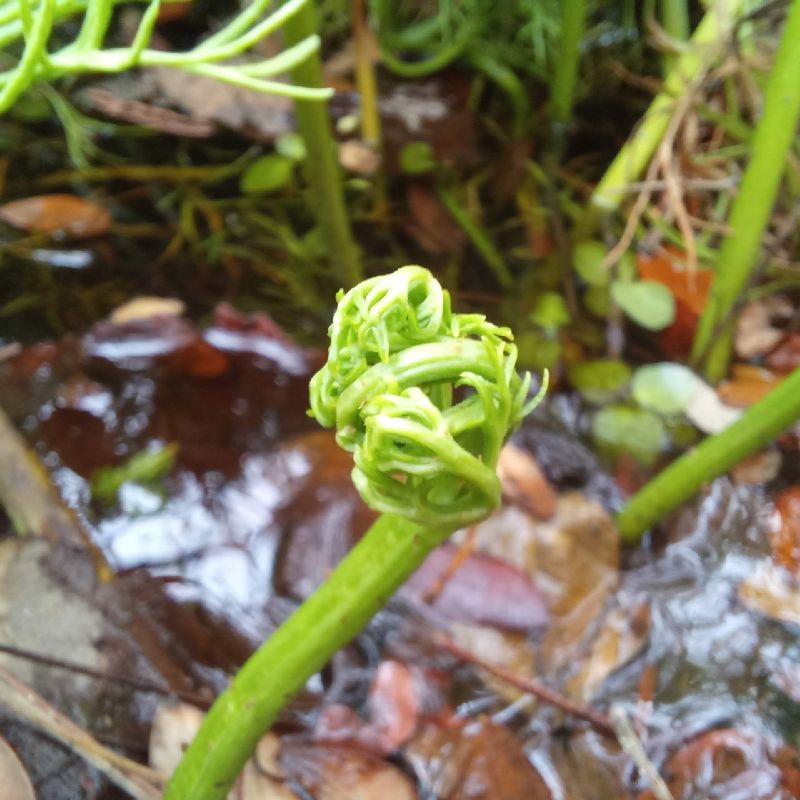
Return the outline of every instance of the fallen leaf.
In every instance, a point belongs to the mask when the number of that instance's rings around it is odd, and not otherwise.
[[[373,755],[344,747],[315,745],[284,741],[280,752],[279,763],[288,778],[294,781],[317,800],[417,800],[417,793],[409,778],[395,766]]]
[[[505,445],[501,451],[497,467],[497,471],[503,487],[503,496],[506,501],[517,506],[538,519],[549,519],[556,511],[557,495],[533,456],[526,450],[509,443]]]
[[[380,663],[373,677],[369,692],[369,709],[372,723],[381,730],[390,741],[397,747],[406,742],[411,736],[416,728],[420,710],[418,686],[412,667],[402,662],[393,660],[385,660]]]
[[[430,605],[449,620],[493,626],[513,631],[531,631],[542,628],[548,618],[547,609],[542,595],[535,584],[522,568],[483,553],[471,553],[451,575],[447,576],[448,568],[458,552],[458,546],[448,543],[435,549],[399,592],[403,598],[425,603],[430,590],[442,581],[444,585]]]
[[[779,494],[774,501],[774,509],[769,520],[770,544],[775,561],[795,575],[800,575],[800,486],[792,486]]]
[[[139,319],[145,319],[150,317],[163,315],[181,317],[185,310],[185,304],[180,300],[172,298],[142,296],[133,298],[115,309],[109,316],[109,321],[115,324],[120,325]]]
[[[731,469],[730,474],[734,482],[756,486],[761,486],[775,479],[780,472],[783,462],[783,456],[779,449],[765,449],[746,458]]]
[[[738,591],[739,600],[749,608],[772,619],[794,625],[800,625],[800,587],[784,569],[770,560],[762,563],[756,568],[752,576],[739,584]]]
[[[684,745],[669,761],[664,769],[672,795],[677,798],[740,798],[748,800],[790,800],[782,790],[787,763],[796,756],[793,749],[781,743],[746,730],[721,729],[706,732]],[[649,789],[638,796],[638,800],[655,800],[655,795]]]
[[[78,196],[67,194],[52,194],[32,197],[9,202],[0,206],[0,218],[9,224],[28,232],[46,233],[52,236],[74,239],[92,238],[106,233],[111,225],[111,216],[107,209]]]
[[[800,333],[796,332],[792,332],[782,340],[774,350],[766,356],[765,362],[768,368],[777,372],[790,372],[798,366],[800,366]]]
[[[593,640],[589,651],[582,661],[578,672],[567,682],[565,689],[570,697],[581,703],[589,703],[607,677],[633,659],[643,648],[649,636],[650,630],[650,608],[645,602],[635,608],[618,608],[611,611],[603,620],[602,628]]]
[[[356,140],[347,140],[339,145],[338,155],[340,164],[346,171],[363,176],[372,176],[381,166],[381,156],[369,144]]]
[[[751,358],[763,356],[775,348],[785,336],[784,326],[791,318],[794,312],[794,305],[786,298],[779,295],[771,295],[746,304],[737,317],[734,345],[736,353],[743,358]],[[781,327],[776,327],[776,322]]]
[[[689,419],[703,432],[709,434],[719,433],[735,421],[741,416],[741,410],[723,403],[715,389],[703,381],[698,379],[692,396],[686,404],[684,412]]]
[[[763,368],[745,364],[735,364],[732,369],[732,377],[720,383],[716,389],[721,401],[727,405],[739,408],[749,407],[763,398],[781,382],[782,378]]]
[[[691,273],[682,262],[682,254],[673,248],[667,247],[655,254],[639,252],[636,259],[639,275],[643,279],[660,283],[667,287],[675,298],[681,301],[697,316],[701,314],[705,306],[714,274],[713,270],[700,268]]]
[[[430,775],[430,781],[435,796],[449,800],[551,800],[552,796],[547,784],[528,759],[521,740],[505,727],[484,718],[461,729],[427,727],[408,749],[415,764]]]
[[[410,214],[410,219],[406,225],[408,232],[425,251],[434,254],[460,252],[465,242],[465,233],[432,189],[422,184],[411,182],[406,186],[406,200]]]
[[[0,784],[3,800],[36,800],[36,796],[32,785],[26,771],[14,752],[4,739],[0,737]]]

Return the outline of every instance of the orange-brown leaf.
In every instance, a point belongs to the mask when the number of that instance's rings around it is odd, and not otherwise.
[[[683,301],[698,316],[703,310],[714,274],[712,270],[700,268],[690,272],[681,260],[681,253],[669,248],[665,248],[658,254],[638,253],[637,258],[637,268],[642,279],[656,281],[668,287],[676,299]]]
[[[111,217],[107,209],[78,196],[67,194],[50,194],[21,199],[0,205],[0,218],[9,224],[27,232],[38,233],[46,233],[52,236],[74,239],[84,239],[101,235],[107,232],[111,223]]]

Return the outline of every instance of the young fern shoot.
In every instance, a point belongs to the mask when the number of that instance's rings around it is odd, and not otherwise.
[[[433,549],[457,529],[483,519],[500,503],[501,487],[495,470],[503,442],[542,397],[546,387],[529,399],[530,375],[516,372],[516,349],[510,329],[490,324],[483,315],[452,313],[449,295],[426,269],[408,265],[389,275],[368,279],[338,297],[339,304],[329,331],[331,341],[327,363],[310,381],[311,414],[324,426],[336,428],[337,442],[354,456],[353,482],[367,504],[383,513],[322,586],[253,655],[211,709],[167,787],[164,799],[223,800],[257,742],[292,695],[368,622]]]

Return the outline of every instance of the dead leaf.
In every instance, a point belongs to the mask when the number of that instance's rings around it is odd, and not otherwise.
[[[318,800],[417,800],[416,790],[406,775],[393,765],[373,755],[345,747],[325,746],[284,741],[280,755],[279,762],[288,778],[294,781]]]
[[[637,609],[617,608],[605,616],[601,630],[592,642],[589,652],[583,660],[576,675],[568,681],[565,688],[569,696],[578,702],[589,703],[607,677],[633,659],[643,648],[649,636],[650,630],[650,611],[647,603],[642,603]]]
[[[655,281],[666,286],[677,300],[682,301],[697,317],[702,313],[715,272],[709,269],[698,269],[692,272],[686,266],[683,253],[667,245],[660,252],[653,254],[641,252],[637,254],[637,267],[640,277],[645,280]]]
[[[402,662],[391,660],[381,661],[373,677],[369,692],[369,705],[372,722],[398,747],[410,738],[416,728],[420,709],[418,690],[412,667]]]
[[[721,382],[717,388],[717,392],[721,401],[729,406],[740,408],[748,407],[762,399],[780,383],[782,378],[767,370],[756,366],[745,364],[734,364],[732,370],[732,377],[728,380]]]
[[[772,619],[794,625],[800,625],[800,587],[795,580],[791,579],[787,572],[770,560],[762,563],[756,568],[752,576],[739,584],[738,591],[739,600],[749,608]]]
[[[461,729],[455,728],[443,729],[429,725],[408,748],[409,756],[429,775],[435,796],[449,800],[552,800],[551,792],[538,772],[529,761],[520,739],[507,728],[487,719],[482,719]]]
[[[367,176],[373,175],[381,166],[381,156],[369,144],[356,140],[348,140],[340,144],[338,153],[340,165],[347,171],[358,175]]]
[[[792,332],[782,340],[778,346],[766,357],[765,363],[772,371],[788,373],[800,365],[800,333],[796,332]]]
[[[502,482],[504,499],[518,506],[536,518],[546,520],[553,516],[556,508],[557,496],[535,459],[528,451],[509,443],[504,446],[501,452],[497,468],[498,476]]]
[[[794,306],[787,298],[777,295],[771,295],[746,304],[737,318],[735,338],[734,342],[736,353],[743,358],[751,358],[763,356],[773,350],[785,336],[785,331],[782,326],[790,320],[794,312]],[[781,326],[776,328],[776,322]]]
[[[425,251],[434,254],[460,252],[465,242],[465,233],[454,219],[433,190],[424,184],[410,182],[406,187],[406,200],[410,214],[410,219],[406,225],[408,232]]]
[[[2,787],[2,800],[36,800],[36,796],[32,785],[25,769],[12,749],[4,739],[0,737],[0,787]]]
[[[733,480],[738,483],[759,486],[766,484],[775,479],[780,472],[783,462],[783,455],[779,449],[767,449],[748,457],[735,466],[730,473]]]
[[[443,587],[430,605],[449,620],[492,626],[514,631],[530,632],[541,628],[549,618],[543,595],[532,580],[522,569],[502,560],[481,553],[468,555],[451,576],[446,574],[458,551],[458,546],[448,543],[434,550],[401,590],[401,597],[425,603],[430,589],[442,581]]]
[[[774,560],[795,575],[800,575],[800,486],[792,486],[779,494],[775,499],[775,506],[770,518],[770,544]]]
[[[31,197],[10,202],[0,206],[0,218],[9,224],[27,232],[45,233],[55,237],[75,239],[91,238],[106,233],[111,225],[111,216],[107,209],[78,196],[67,194],[53,194]]]
[[[185,310],[185,304],[180,300],[172,298],[142,296],[133,298],[115,309],[109,316],[109,321],[115,324],[121,325],[137,319],[144,319],[155,316],[163,315],[181,317]]]

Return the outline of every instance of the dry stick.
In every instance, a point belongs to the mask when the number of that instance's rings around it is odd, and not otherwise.
[[[110,750],[99,743],[89,734],[63,715],[27,685],[0,666],[0,703],[17,716],[61,742],[77,753],[115,784],[137,800],[157,800],[162,797],[160,787],[166,779],[162,774]]]
[[[611,709],[610,718],[618,740],[624,751],[634,762],[647,781],[657,800],[674,800],[672,793],[656,768],[649,759],[643,745],[625,711],[620,706],[614,705]]]
[[[616,737],[615,729],[611,721],[602,714],[584,706],[580,706],[559,693],[534,680],[524,678],[500,666],[492,664],[481,659],[471,652],[458,646],[451,639],[441,636],[436,639],[437,644],[463,662],[472,664],[485,670],[505,682],[523,691],[535,696],[541,700],[560,709],[566,713],[584,720],[590,724],[597,732],[612,738]]]
[[[156,694],[167,697],[177,697],[184,701],[205,709],[210,707],[213,700],[196,693],[183,690],[166,688],[153,683],[110,673],[38,653],[11,645],[0,643],[0,652],[16,658],[23,659],[50,667],[80,674],[95,679],[129,687],[137,691]]]

